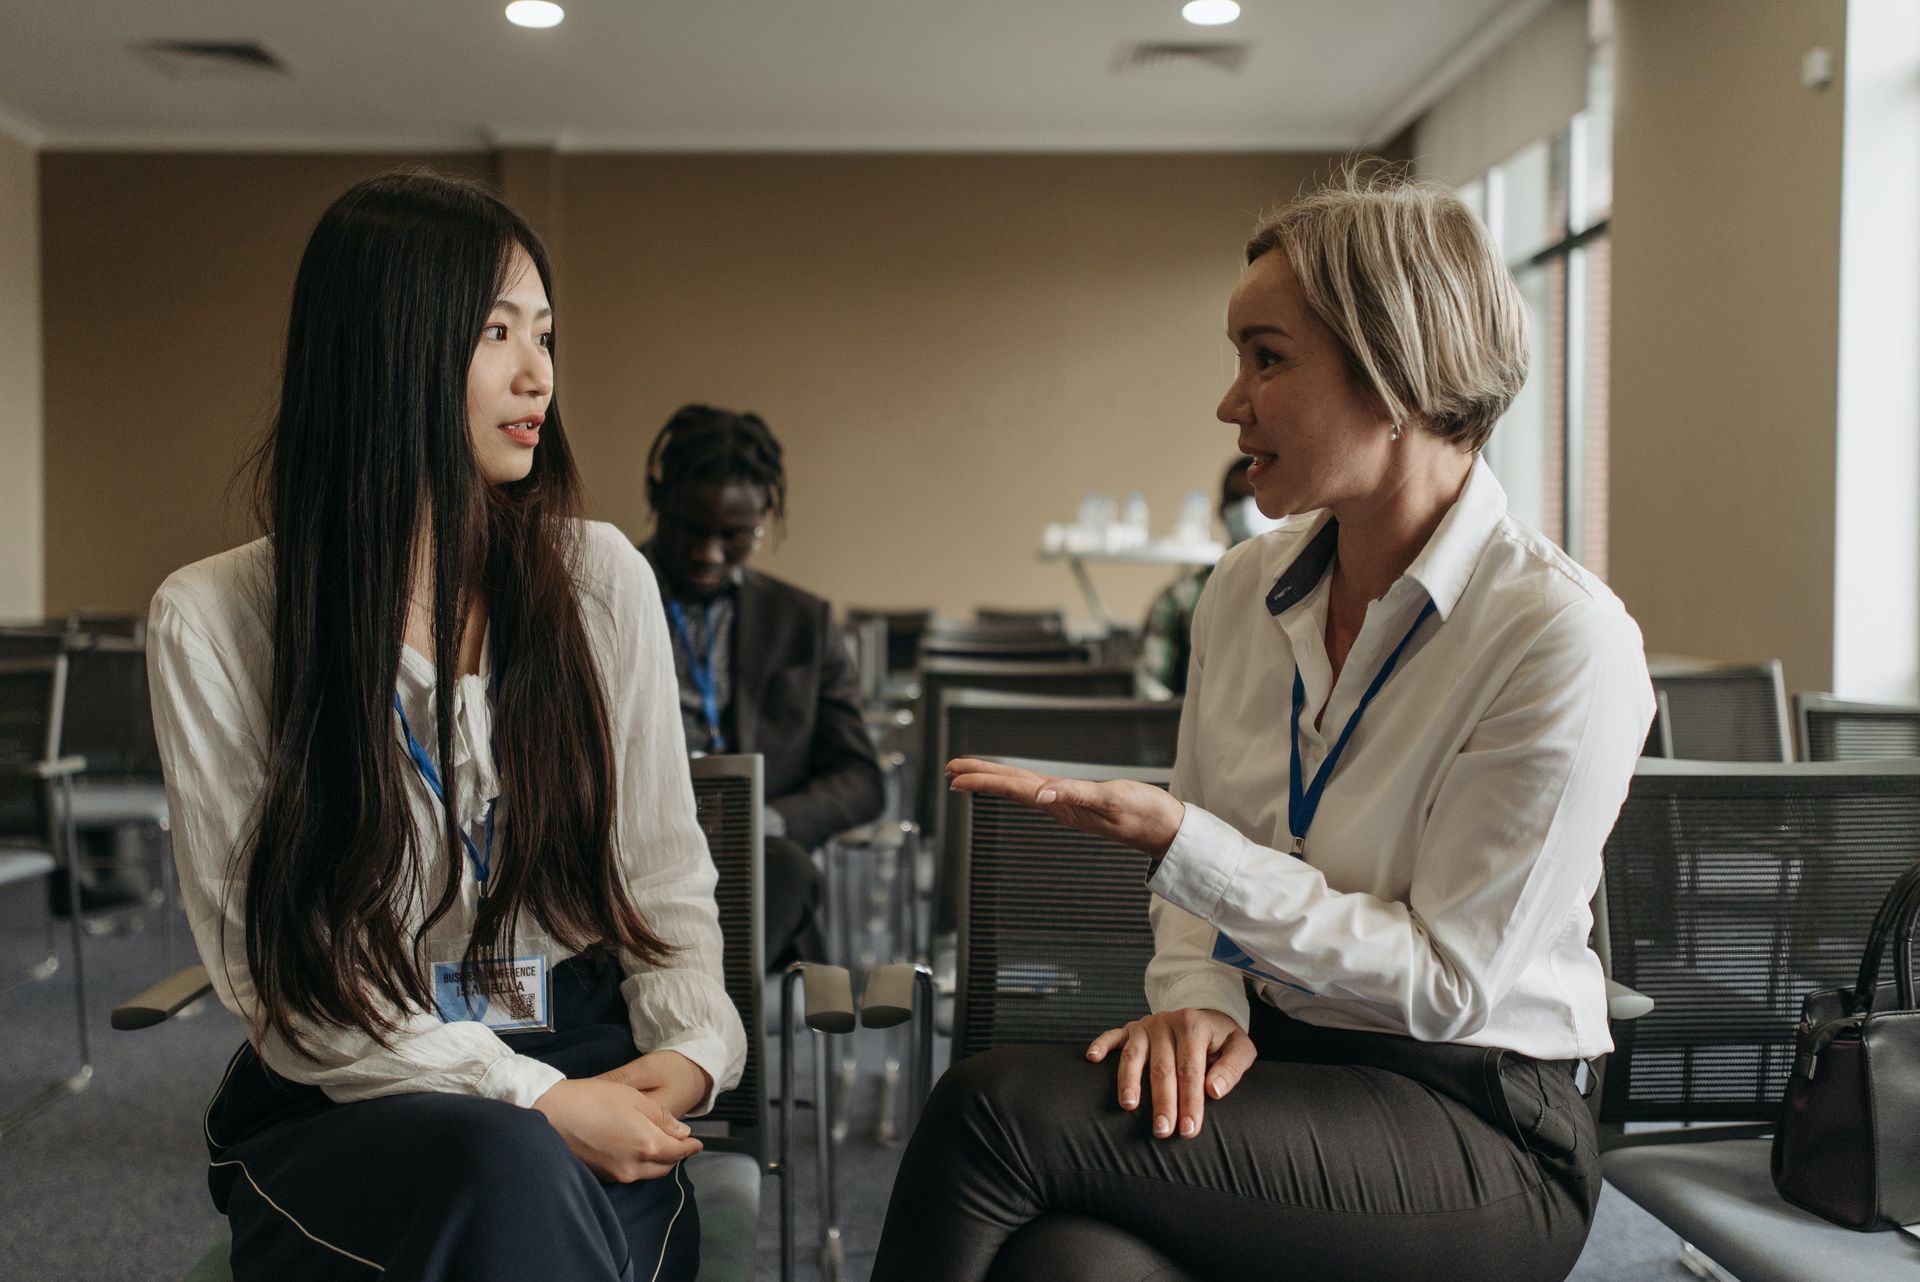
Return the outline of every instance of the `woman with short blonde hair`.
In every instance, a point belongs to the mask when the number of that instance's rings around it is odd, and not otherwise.
[[[1600,1187],[1593,1125],[1580,1095],[1585,1062],[1610,1049],[1602,967],[1587,944],[1601,855],[1654,709],[1638,631],[1616,597],[1545,538],[1516,520],[1478,452],[1524,380],[1528,356],[1523,307],[1486,231],[1451,192],[1376,169],[1350,169],[1260,227],[1226,314],[1238,367],[1217,414],[1234,427],[1263,513],[1311,515],[1232,549],[1198,602],[1173,788],[1052,778],[973,759],[949,763],[952,786],[1014,800],[1147,853],[1156,952],[1144,978],[1150,1014],[1093,1038],[1082,1054],[1057,1047],[1003,1048],[958,1064],[939,1084],[902,1166],[875,1268],[875,1279],[1147,1278],[1290,1275],[1317,1279],[1564,1277],[1581,1252]]]

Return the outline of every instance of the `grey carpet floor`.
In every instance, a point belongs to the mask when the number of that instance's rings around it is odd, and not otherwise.
[[[180,1278],[217,1235],[222,1223],[207,1199],[201,1120],[204,1105],[240,1036],[236,1020],[217,1008],[140,1033],[113,1033],[106,1024],[109,1008],[190,957],[183,928],[156,921],[138,934],[86,940],[87,975],[92,997],[95,1075],[89,1089],[65,1098],[0,1137],[0,1282],[168,1282]],[[875,1034],[860,1035],[861,1075],[851,1097],[850,1132],[836,1154],[846,1279],[863,1282],[869,1275],[900,1150],[872,1142],[881,1046]],[[0,1112],[30,1085],[61,1073],[76,1057],[71,962],[62,946],[62,970],[47,980],[0,994]],[[1576,1282],[1681,1282],[1678,1239],[1610,1188],[1604,1195],[1589,1246],[1573,1276]],[[13,964],[42,937],[38,905],[27,890],[0,891],[0,960]],[[809,1144],[797,1145],[799,1277],[818,1278],[815,1189]],[[778,1277],[778,1185],[769,1179],[764,1192],[760,1239],[760,1277]]]

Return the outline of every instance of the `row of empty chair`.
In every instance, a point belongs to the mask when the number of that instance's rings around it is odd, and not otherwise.
[[[1719,664],[1655,658],[1650,664],[1659,709],[1648,739],[1647,755],[1716,761],[1757,762],[1869,760],[1920,756],[1920,706],[1846,700],[1827,693],[1801,693],[1787,699],[1782,668],[1777,660],[1753,664]]]

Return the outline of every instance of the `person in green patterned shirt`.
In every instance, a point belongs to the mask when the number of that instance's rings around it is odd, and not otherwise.
[[[1194,611],[1213,566],[1203,566],[1179,578],[1162,591],[1150,606],[1143,628],[1136,666],[1136,685],[1142,697],[1160,699],[1179,697],[1184,694],[1190,655],[1189,633]],[[1253,501],[1253,492],[1246,475],[1252,459],[1241,455],[1231,464],[1222,479],[1218,512],[1228,531],[1229,547],[1279,524],[1261,515]]]

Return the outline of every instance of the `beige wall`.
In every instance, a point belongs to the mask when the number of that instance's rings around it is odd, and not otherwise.
[[[1455,184],[1475,178],[1531,142],[1553,135],[1587,104],[1589,52],[1587,0],[1554,0],[1435,104],[1414,126],[1413,150],[1422,175]]]
[[[763,554],[765,566],[844,604],[924,604],[960,614],[979,604],[1077,604],[1068,570],[1035,559],[1043,525],[1072,517],[1084,490],[1145,494],[1161,532],[1187,489],[1213,490],[1234,446],[1211,412],[1229,372],[1222,314],[1245,236],[1260,209],[1293,193],[1328,158],[1287,155],[1184,156],[688,157],[503,153],[498,175],[556,245],[560,396],[597,515],[644,535],[643,459],[654,431],[680,402],[702,400],[761,411],[787,444],[792,491],[790,536]],[[138,608],[170,569],[249,536],[250,524],[226,503],[228,478],[270,410],[290,285],[303,238],[331,196],[393,157],[71,155],[45,157],[47,314],[49,598],[54,607]],[[1095,571],[1117,617],[1134,618],[1170,573],[1163,568]]]
[[[1304,157],[851,157],[649,158],[572,157],[565,166],[566,256],[559,286],[567,420],[601,513],[638,536],[647,528],[642,479],[647,444],[676,405],[695,399],[760,411],[787,445],[792,496],[789,537],[764,555],[766,566],[843,604],[930,606],[960,614],[979,604],[1044,606],[1077,602],[1067,568],[1035,559],[1046,522],[1072,519],[1083,491],[1146,495],[1157,533],[1171,526],[1181,495],[1197,487],[1213,494],[1234,451],[1232,432],[1211,415],[1228,375],[1223,305],[1239,270],[1239,251],[1260,207],[1296,191],[1316,162]],[[1093,573],[1117,618],[1137,619],[1169,570],[1102,566]]]
[[[0,535],[0,619],[36,618],[43,612],[45,592],[43,549],[42,456],[43,444],[41,298],[38,159],[33,149],[0,132],[0,400],[6,407],[0,429]]]
[[[323,209],[353,182],[406,160],[423,160],[491,175],[485,157],[196,155],[48,153],[42,157],[42,221],[46,354],[46,560],[48,609],[140,610],[170,570],[254,536],[244,487],[231,485],[235,471],[272,413],[293,277],[305,239]]]
[[[1844,0],[1619,0],[1614,161],[1610,577],[1655,650],[1731,658],[1782,657],[1789,689],[1826,689],[1833,676],[1834,525],[1842,94],[1802,88],[1798,73],[1803,50],[1844,46]]]

